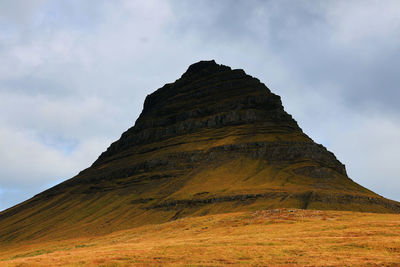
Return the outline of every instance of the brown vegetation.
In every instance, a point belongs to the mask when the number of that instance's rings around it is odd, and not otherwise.
[[[146,266],[150,265],[163,266],[173,265],[210,266],[231,265],[235,266],[270,265],[281,265],[286,266],[295,265],[330,266],[334,265],[363,266],[400,266],[400,215],[351,212],[289,209],[275,209],[184,218],[163,224],[148,225],[117,232],[103,236],[90,236],[58,241],[32,241],[28,243],[0,247],[0,266],[55,266],[59,265],[78,266],[127,266],[131,265]]]
[[[301,130],[297,123],[283,108],[280,98],[257,79],[248,75],[242,70],[235,70],[211,61],[203,61],[192,65],[180,79],[157,90],[146,98],[144,108],[135,125],[122,134],[91,166],[72,178],[45,191],[22,203],[0,213],[0,266],[37,265],[46,266],[69,265],[95,266],[136,265],[263,265],[267,264],[284,265],[395,265],[400,261],[399,214],[400,203],[386,199],[356,183],[348,177],[344,165],[322,145],[317,144]]]

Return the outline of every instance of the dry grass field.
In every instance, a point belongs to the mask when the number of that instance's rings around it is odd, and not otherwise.
[[[21,244],[0,244],[0,266],[171,266],[218,266],[222,265],[243,266],[256,266],[275,265],[287,266],[296,265],[329,266],[400,266],[400,215],[336,211],[327,211],[288,209],[277,209],[252,212],[232,213],[185,218],[163,224],[147,225],[102,236],[91,236],[65,240],[37,241]]]

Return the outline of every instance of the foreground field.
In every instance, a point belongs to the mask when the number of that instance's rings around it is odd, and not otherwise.
[[[205,265],[209,266],[230,265],[341,265],[362,266],[373,265],[400,266],[400,215],[350,212],[279,209],[280,210],[263,210],[255,212],[232,213],[180,219],[172,222],[156,225],[149,225],[117,232],[104,236],[55,241],[44,241],[21,244],[0,244],[0,266],[6,266],[122,266],[137,265],[141,266],[154,265],[158,266],[173,265]]]

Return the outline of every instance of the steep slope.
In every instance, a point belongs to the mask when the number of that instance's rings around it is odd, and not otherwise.
[[[61,238],[89,234],[104,233],[139,225],[169,221],[180,217],[232,211],[253,210],[264,208],[287,207],[307,209],[329,209],[380,212],[400,212],[400,204],[383,198],[359,185],[348,178],[343,164],[339,162],[333,154],[304,134],[292,117],[284,111],[280,98],[257,79],[245,74],[244,70],[235,70],[211,61],[202,61],[190,66],[180,79],[157,90],[146,98],[143,110],[133,127],[124,132],[119,140],[115,142],[88,168],[75,177],[37,195],[31,199],[0,213],[0,241],[42,238]]]

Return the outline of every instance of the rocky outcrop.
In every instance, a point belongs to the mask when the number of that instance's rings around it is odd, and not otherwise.
[[[173,84],[167,84],[146,98],[143,111],[133,127],[122,134],[121,138],[110,146],[99,158],[95,163],[96,165],[128,148],[146,143],[154,142],[168,138],[195,132],[205,128],[219,128],[234,125],[257,125],[257,127],[269,127],[275,131],[279,129],[302,132],[294,119],[284,111],[280,97],[270,92],[268,88],[257,79],[245,74],[243,70],[231,70],[228,66],[218,65],[213,61],[202,61],[189,67],[188,71],[177,81]]]

